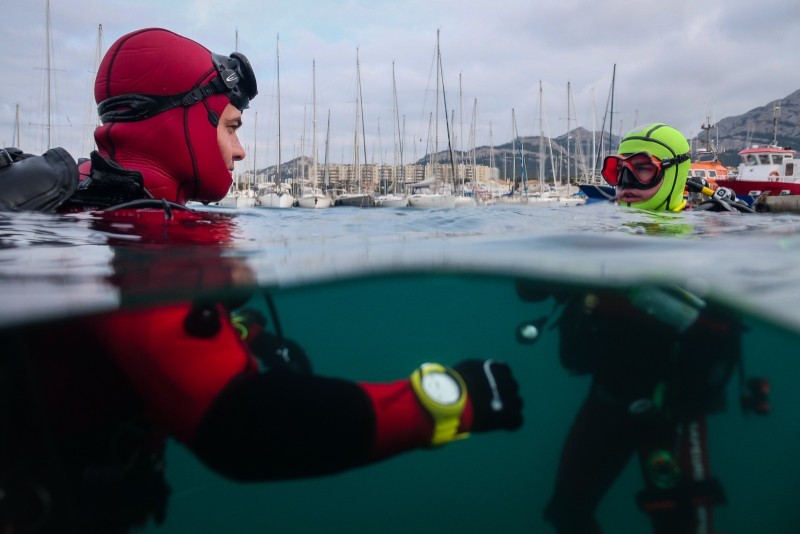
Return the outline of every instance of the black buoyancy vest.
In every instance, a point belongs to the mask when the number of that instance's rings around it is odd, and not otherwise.
[[[19,148],[10,148],[0,149],[0,211],[27,211],[54,212],[68,198],[73,195],[78,186],[78,168],[76,163],[66,150],[60,147],[51,149],[39,156],[23,153]]]
[[[91,153],[91,172],[81,180],[77,163],[64,148],[52,148],[40,156],[23,153],[19,148],[0,149],[0,211],[34,211],[52,213],[66,209],[75,211],[102,209],[151,196],[144,188],[143,178],[140,172],[123,168],[115,162],[105,158],[95,151]]]

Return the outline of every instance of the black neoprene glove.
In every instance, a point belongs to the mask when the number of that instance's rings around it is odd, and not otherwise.
[[[470,431],[479,432],[500,429],[515,430],[521,427],[523,421],[522,412],[523,402],[519,394],[519,387],[512,374],[510,367],[504,363],[492,360],[466,360],[452,367],[462,378],[467,387],[467,391],[472,404],[473,414],[473,423]]]
[[[309,359],[303,348],[296,342],[283,336],[270,333],[265,330],[266,320],[260,312],[251,308],[240,308],[233,313],[231,319],[233,324],[263,366],[264,370],[276,370],[289,371],[304,374],[312,374],[312,367]]]
[[[267,369],[276,370],[284,370],[302,374],[312,374],[312,367],[309,359],[303,348],[296,342],[287,338],[282,339],[268,332],[262,332],[252,343],[251,348]]]

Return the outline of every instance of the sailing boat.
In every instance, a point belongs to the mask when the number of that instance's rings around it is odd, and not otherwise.
[[[459,166],[462,173],[460,180],[460,186],[455,197],[455,207],[473,207],[478,206],[478,199],[475,193],[477,188],[476,163],[476,147],[475,147],[477,107],[477,99],[475,99],[473,105],[472,122],[470,130],[470,135],[472,180],[471,189],[468,193],[466,189],[466,166],[463,164]]]
[[[256,205],[258,201],[254,189],[250,186],[243,190],[241,189],[242,179],[242,173],[233,174],[233,180],[229,189],[225,196],[213,204],[221,207],[230,208],[241,208],[252,207]],[[256,143],[257,121],[258,114],[256,110],[255,115],[253,161],[253,175],[254,181],[256,174]],[[238,51],[239,38],[237,29],[235,35],[235,50]]]
[[[512,152],[511,156],[512,166],[512,181],[511,188],[509,192],[501,196],[500,201],[505,204],[514,204],[527,203],[529,198],[526,160],[524,149],[524,143],[519,134],[516,121],[515,109],[513,107],[511,111],[512,119]],[[519,192],[516,183],[516,161],[518,157],[520,161],[520,177]]]
[[[797,170],[800,166],[800,159],[797,155],[797,151],[789,147],[783,147],[778,144],[778,128],[780,112],[780,101],[776,101],[773,106],[773,141],[766,145],[752,145],[738,153],[741,159],[735,174],[729,174],[723,178],[718,176],[716,181],[718,186],[732,189],[740,199],[750,204],[763,195],[759,205],[769,211],[776,210],[777,206],[781,205],[781,210],[796,211],[796,207],[792,204],[800,193],[800,178]]]
[[[392,66],[393,78],[393,121],[394,125],[393,129],[394,145],[394,159],[392,181],[392,191],[376,197],[376,207],[406,207],[408,204],[408,199],[406,195],[397,193],[398,176],[397,174],[398,164],[397,160],[399,148],[400,160],[400,169],[403,169],[402,160],[402,137],[399,130],[399,113],[397,103],[397,96],[395,72],[395,66],[393,61]]]
[[[435,161],[431,165],[433,173],[432,184],[425,181],[415,184],[412,190],[417,192],[412,193],[408,199],[409,207],[418,208],[455,208],[455,197],[452,193],[451,189],[446,183],[439,185],[437,169],[439,165]],[[440,33],[437,29],[437,35],[435,56],[436,72],[436,86],[435,141],[432,153],[438,159],[438,135],[439,101],[440,94],[439,86],[442,81],[442,67],[440,47]],[[449,124],[448,125],[448,146],[450,145]],[[447,110],[445,105],[445,117],[447,121]],[[451,148],[450,152],[452,165],[453,161]],[[444,87],[441,93],[444,97]]]
[[[87,120],[84,126],[82,137],[82,147],[81,154],[89,154],[92,150],[96,149],[96,145],[94,137],[94,132],[101,124],[97,111],[97,106],[94,100],[93,91],[89,91],[91,95],[88,99]],[[103,25],[98,24],[97,44],[94,58],[94,62],[89,83],[92,88],[96,75],[103,57]]]
[[[281,174],[281,113],[280,106],[281,102],[280,93],[280,73],[279,50],[279,35],[276,41],[276,62],[277,84],[277,152],[278,156],[276,164],[274,181],[267,185],[272,187],[266,189],[263,193],[258,196],[258,205],[265,208],[291,208],[294,204],[295,199],[288,191],[284,191],[282,187]]]
[[[601,178],[597,184],[596,170],[601,159],[601,154],[605,153],[604,143],[605,127],[605,119],[609,116],[609,145],[611,142],[614,110],[614,94],[616,70],[616,64],[614,64],[612,74],[612,79],[608,102],[601,129],[601,135],[600,144],[595,155],[593,155],[593,169],[591,183],[583,183],[579,184],[580,191],[585,194],[587,202],[615,200],[615,188],[605,183]],[[610,102],[610,113],[608,106]]]
[[[54,138],[54,126],[62,126],[53,122],[53,112],[52,108],[54,93],[53,95],[54,83],[52,73],[55,69],[53,65],[53,49],[52,42],[50,1],[47,0],[45,4],[45,76],[45,103],[45,121],[36,125],[45,129],[39,132],[39,142],[45,145],[43,152],[53,148]],[[71,126],[68,116],[67,118],[67,125]]]
[[[552,191],[548,196],[553,201],[556,206],[563,207],[577,206],[585,204],[585,197],[572,194],[570,182],[570,119],[570,105],[571,85],[569,81],[567,84],[567,111],[566,156],[566,185],[560,174],[560,167],[558,177],[557,178],[555,164],[550,165],[553,171],[553,184]],[[552,145],[552,138],[549,138],[549,155],[551,162],[555,162]]]
[[[316,79],[315,60],[312,60],[312,127],[313,131],[312,136],[312,173],[311,188],[304,187],[303,193],[297,200],[298,207],[305,208],[320,209],[332,207],[333,200],[319,189],[317,182],[318,178],[317,159],[316,132]]]
[[[335,206],[366,207],[375,207],[375,200],[371,192],[362,192],[361,168],[359,154],[360,150],[359,141],[359,124],[361,127],[362,133],[361,137],[364,138],[363,106],[359,56],[357,47],[356,52],[356,92],[355,115],[354,142],[354,163],[353,167],[356,192],[345,192],[339,195],[335,201]],[[364,146],[365,167],[366,169],[366,146]]]
[[[546,185],[545,172],[545,139],[543,107],[543,92],[542,83],[540,79],[539,84],[539,117],[540,131],[538,151],[538,180],[539,190],[533,193],[527,194],[527,187],[525,187],[526,196],[520,201],[524,204],[536,207],[557,207],[559,204],[559,199],[557,195],[553,195]],[[523,180],[526,181],[526,172],[524,156],[524,148],[520,137],[522,166],[522,172]],[[516,130],[516,122],[514,122],[515,134],[518,138],[518,133]],[[552,162],[552,151],[550,157]]]

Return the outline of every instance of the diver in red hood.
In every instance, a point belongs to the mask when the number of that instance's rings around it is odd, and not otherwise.
[[[129,33],[116,41],[105,55],[99,68],[94,90],[102,125],[95,130],[97,150],[77,165],[63,148],[52,148],[40,157],[26,154],[17,148],[0,148],[0,211],[72,212],[97,210],[145,199],[161,200],[182,206],[188,201],[214,202],[224,197],[231,187],[234,162],[246,157],[236,132],[242,123],[242,113],[257,94],[257,82],[249,62],[243,54],[235,52],[228,56],[215,54],[194,41],[164,29],[148,28]]]
[[[236,133],[242,113],[258,89],[248,60],[241,54],[217,56],[193,41],[166,30],[152,28],[131,32],[114,42],[100,65],[95,92],[103,125],[96,130],[98,152],[81,165],[82,180],[60,209],[65,210],[109,208],[98,213],[96,228],[108,231],[115,253],[110,280],[120,291],[124,307],[114,312],[15,330],[6,346],[25,348],[21,359],[40,371],[39,394],[20,385],[19,406],[44,406],[43,412],[27,417],[16,411],[23,432],[9,434],[32,437],[27,444],[13,443],[9,465],[20,466],[0,481],[0,522],[7,527],[41,524],[37,532],[124,532],[153,518],[163,522],[169,492],[163,474],[163,444],[167,435],[178,439],[214,470],[235,480],[270,480],[322,475],[366,465],[415,448],[440,446],[474,432],[519,428],[522,423],[522,401],[509,367],[500,361],[467,360],[452,366],[424,363],[409,376],[389,383],[370,383],[313,375],[309,359],[295,342],[266,332],[267,324],[240,302],[201,299],[196,295],[235,293],[245,263],[225,254],[223,241],[230,232],[220,224],[192,224],[204,215],[181,206],[188,200],[216,201],[228,192],[234,162],[245,157]],[[167,288],[174,292],[167,304],[153,304]],[[38,439],[30,424],[40,422],[48,437]],[[10,194],[6,206],[30,206]],[[199,285],[189,298],[179,299],[194,281]],[[39,451],[51,460],[30,459]],[[184,239],[197,246],[181,250]],[[54,351],[53,340],[68,348]]]
[[[210,202],[220,200],[231,187],[234,161],[244,159],[244,152],[236,134],[242,113],[257,94],[257,82],[249,62],[243,54],[236,52],[227,57],[212,53],[196,42],[166,30],[151,28],[128,33],[114,43],[101,62],[95,85],[95,96],[102,125],[94,132],[99,153],[126,168],[138,170],[143,176],[145,188],[152,196],[181,204],[189,200]]]

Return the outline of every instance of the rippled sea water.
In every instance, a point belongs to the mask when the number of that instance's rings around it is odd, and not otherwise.
[[[242,297],[253,292],[268,293],[274,301],[285,334],[303,344],[317,373],[365,381],[391,380],[406,376],[423,360],[453,364],[465,358],[499,358],[512,365],[525,401],[525,425],[519,432],[483,434],[436,450],[417,451],[352,472],[310,480],[243,485],[227,481],[207,470],[177,442],[170,445],[167,471],[173,493],[166,523],[147,532],[553,532],[541,515],[553,488],[561,445],[590,384],[588,376],[570,374],[559,362],[559,339],[554,327],[562,292],[620,291],[629,294],[643,288],[679,288],[742,316],[743,360],[747,374],[770,379],[772,412],[764,417],[741,412],[738,406],[741,390],[735,377],[726,388],[727,408],[708,417],[711,467],[724,486],[728,504],[714,509],[719,532],[799,532],[800,522],[793,500],[800,469],[793,458],[800,448],[799,391],[791,382],[800,375],[800,216],[711,213],[651,214],[603,204],[564,208],[535,208],[511,205],[441,210],[330,208],[326,210],[206,209],[215,220],[209,227],[227,237],[213,247],[194,242],[192,227],[142,243],[135,225],[102,225],[88,216],[0,215],[0,331],[122,308],[210,294]],[[601,504],[597,516],[607,533],[648,532],[646,516],[636,508],[635,495],[644,486],[635,460],[631,462]],[[533,340],[520,340],[519,326],[534,323],[541,327]],[[625,324],[607,334],[625,346]],[[521,282],[537,289],[535,297],[519,292]]]

